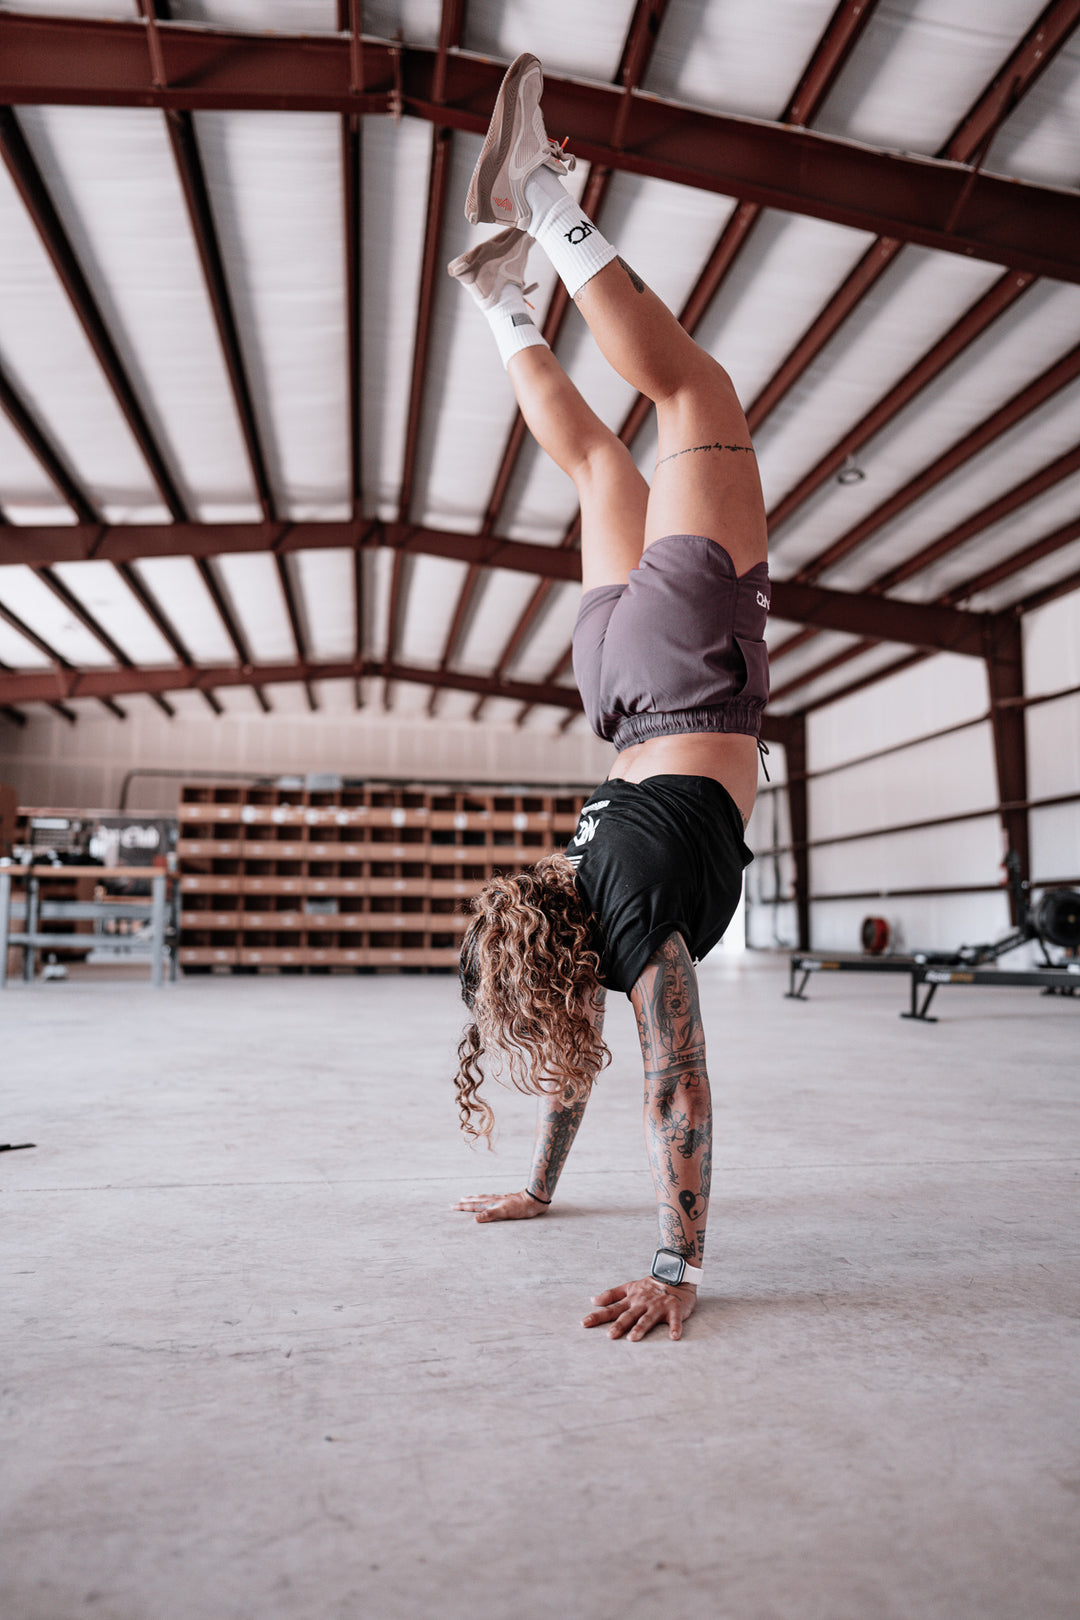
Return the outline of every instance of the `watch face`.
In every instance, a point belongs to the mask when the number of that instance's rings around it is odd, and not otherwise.
[[[656,1252],[652,1268],[651,1275],[659,1280],[675,1285],[682,1281],[685,1265],[683,1257],[671,1251],[661,1249]]]

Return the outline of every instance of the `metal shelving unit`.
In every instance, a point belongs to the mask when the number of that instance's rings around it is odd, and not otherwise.
[[[179,804],[180,928],[179,963],[184,970],[455,968],[465,925],[464,905],[494,873],[518,870],[566,843],[574,830],[584,794],[562,791],[371,783],[324,788],[193,780],[182,785]]]

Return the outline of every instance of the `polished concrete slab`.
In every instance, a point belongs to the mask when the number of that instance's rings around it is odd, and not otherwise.
[[[528,1102],[503,1096],[498,1156],[472,1152],[457,1138],[449,1075],[462,1013],[450,978],[190,979],[160,992],[96,969],[61,984],[14,985],[0,999],[1,1140],[38,1145],[0,1158],[4,1269],[1,1613],[9,1620],[414,1620],[648,1619],[661,1613],[704,1620],[1075,1620],[1080,1590],[1080,1416],[1077,1381],[1080,1005],[1019,990],[940,993],[935,1027],[900,1021],[904,981],[849,978],[814,984],[806,1005],[784,1000],[785,962],[756,958],[703,970],[717,1128],[710,1254],[702,1302],[682,1341],[615,1342],[579,1326],[591,1294],[645,1270],[656,1230],[640,1125],[641,1080],[628,1004],[608,1018],[615,1063],[601,1080],[550,1215],[525,1224],[480,1227],[449,1207],[461,1193],[520,1186],[532,1132]]]

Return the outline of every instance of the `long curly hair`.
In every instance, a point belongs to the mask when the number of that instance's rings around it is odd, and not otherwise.
[[[487,1055],[492,1074],[528,1094],[558,1094],[567,1106],[586,1099],[598,1071],[611,1060],[597,1013],[602,1001],[598,956],[593,946],[589,920],[575,885],[573,869],[563,855],[553,853],[521,873],[493,878],[475,899],[461,954],[462,996],[474,1016],[459,1045],[455,1084],[461,1127],[466,1135],[491,1141],[494,1119],[490,1105],[477,1094],[485,1075],[481,1060]]]

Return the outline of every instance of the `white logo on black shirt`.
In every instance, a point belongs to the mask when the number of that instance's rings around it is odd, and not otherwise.
[[[594,815],[608,806],[610,800],[604,800],[590,805],[582,811],[577,832],[573,839],[574,844],[580,846],[587,844],[594,838],[596,831],[596,823]]]

